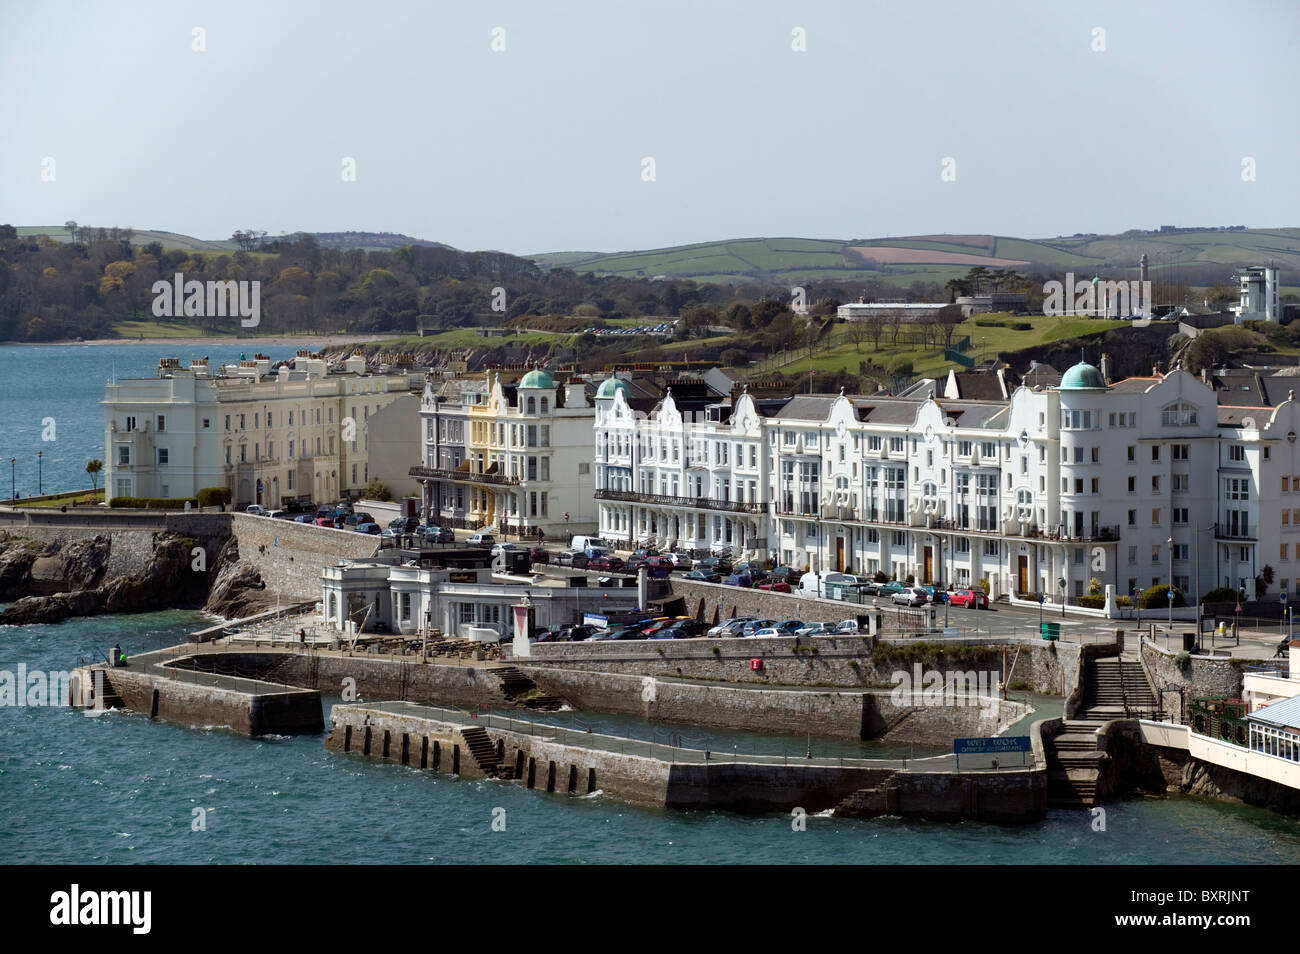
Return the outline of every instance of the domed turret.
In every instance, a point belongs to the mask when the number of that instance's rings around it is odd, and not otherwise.
[[[615,377],[610,377],[603,381],[599,386],[596,393],[596,399],[613,399],[618,391],[622,391],[626,400],[630,395],[630,388],[626,381],[620,379]]]
[[[525,374],[517,387],[527,389],[532,388],[545,389],[554,388],[554,381],[549,373],[540,369],[535,369]]]
[[[1082,361],[1067,370],[1062,377],[1058,390],[1105,390],[1107,385],[1101,373],[1096,367]]]

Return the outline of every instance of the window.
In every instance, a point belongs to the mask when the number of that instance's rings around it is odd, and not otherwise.
[[[1153,445],[1151,449],[1151,457],[1152,461],[1158,462],[1160,459],[1160,445]]]
[[[1136,457],[1136,446],[1130,445],[1127,449],[1127,460],[1131,462],[1135,461]]]
[[[1177,403],[1162,409],[1162,426],[1195,426],[1197,422],[1197,411],[1194,406],[1182,403]]]
[[[1228,449],[1229,453],[1228,456],[1230,461],[1243,462],[1245,458],[1244,453],[1245,449],[1244,445],[1230,445]]]
[[[1158,564],[1160,561],[1160,553],[1161,547],[1158,545],[1151,545],[1151,564]]]
[[[118,445],[118,465],[129,466],[131,462],[130,455],[130,445]]]
[[[225,415],[224,422],[224,430],[228,433],[231,429],[231,415]]]
[[[169,462],[169,450],[166,448],[158,448],[158,466],[166,466]]]
[[[1281,491],[1285,493],[1289,492],[1290,486],[1289,476],[1282,476],[1281,479]]]
[[[1189,560],[1189,544],[1174,544],[1173,549],[1174,559],[1179,560]]]
[[[1160,524],[1161,508],[1153,508],[1152,513],[1152,526],[1159,526]]]
[[[202,425],[203,429],[210,429],[210,418],[202,418]]]
[[[1188,508],[1172,508],[1172,519],[1174,524],[1187,524],[1189,521],[1189,512]]]
[[[1289,560],[1288,549],[1288,544],[1282,543],[1280,546],[1280,552],[1279,556],[1280,560],[1285,561]]]
[[[1160,492],[1160,478],[1158,475],[1151,478],[1151,486],[1152,492]]]
[[[157,415],[156,422],[156,429],[160,432],[165,431],[165,415]]]
[[[1172,446],[1173,461],[1186,461],[1190,459],[1190,445],[1186,444],[1176,444]]]
[[[1172,488],[1174,492],[1187,492],[1189,488],[1189,475],[1185,474],[1176,474],[1172,476]]]
[[[1137,562],[1137,546],[1128,546],[1128,563],[1134,566]]]
[[[1128,493],[1134,493],[1136,489],[1135,484],[1136,477],[1132,476],[1128,476]]]
[[[1131,508],[1128,512],[1128,526],[1136,526],[1137,521],[1136,517],[1137,511]]]
[[[287,490],[294,490],[294,473],[291,468],[287,473]]]

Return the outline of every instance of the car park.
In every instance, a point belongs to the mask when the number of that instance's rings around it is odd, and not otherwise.
[[[905,588],[891,595],[891,600],[895,603],[911,606],[925,606],[929,601],[929,595],[925,589],[913,586]]]
[[[976,609],[988,609],[989,605],[988,597],[982,590],[967,588],[958,588],[951,593],[950,600],[951,605],[955,607],[964,607]]]

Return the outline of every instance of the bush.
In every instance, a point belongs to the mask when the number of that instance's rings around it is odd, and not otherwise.
[[[1094,594],[1088,594],[1076,598],[1077,605],[1084,608],[1103,609],[1105,606],[1105,596]]]
[[[230,489],[223,487],[208,487],[199,489],[196,496],[200,506],[207,507],[230,503],[232,496]]]
[[[1202,598],[1202,603],[1235,603],[1238,599],[1240,595],[1238,591],[1230,587],[1218,587],[1206,593]]]
[[[1123,608],[1128,608],[1132,606],[1132,598],[1126,595],[1121,595],[1116,598],[1116,605]]]
[[[882,571],[878,570],[874,575],[874,581],[877,583],[885,583],[889,581],[889,576]]]
[[[391,492],[383,482],[378,479],[372,479],[366,486],[363,492],[365,499],[375,500],[387,502],[393,500],[393,496]]]
[[[1142,593],[1140,604],[1142,609],[1158,608],[1165,608],[1169,607],[1168,593],[1170,588],[1166,583],[1151,587]],[[1173,607],[1182,607],[1186,605],[1183,593],[1174,587],[1174,594]]]
[[[986,596],[990,593],[990,584],[988,578],[981,578],[977,583],[977,588],[983,591]]]
[[[1181,651],[1174,657],[1173,662],[1176,667],[1181,671],[1186,672],[1190,664],[1190,654],[1186,651]]]

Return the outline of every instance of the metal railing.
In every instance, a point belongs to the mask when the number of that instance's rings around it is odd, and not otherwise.
[[[477,472],[447,468],[432,468],[424,466],[411,466],[408,472],[409,476],[419,479],[442,479],[465,483],[478,483],[502,486],[516,486],[522,483],[520,478],[507,475]]]
[[[597,489],[593,495],[598,499],[602,499],[697,509],[714,510],[762,515],[767,513],[767,503],[759,503],[728,501],[721,501],[705,497],[687,497],[619,490]]]

